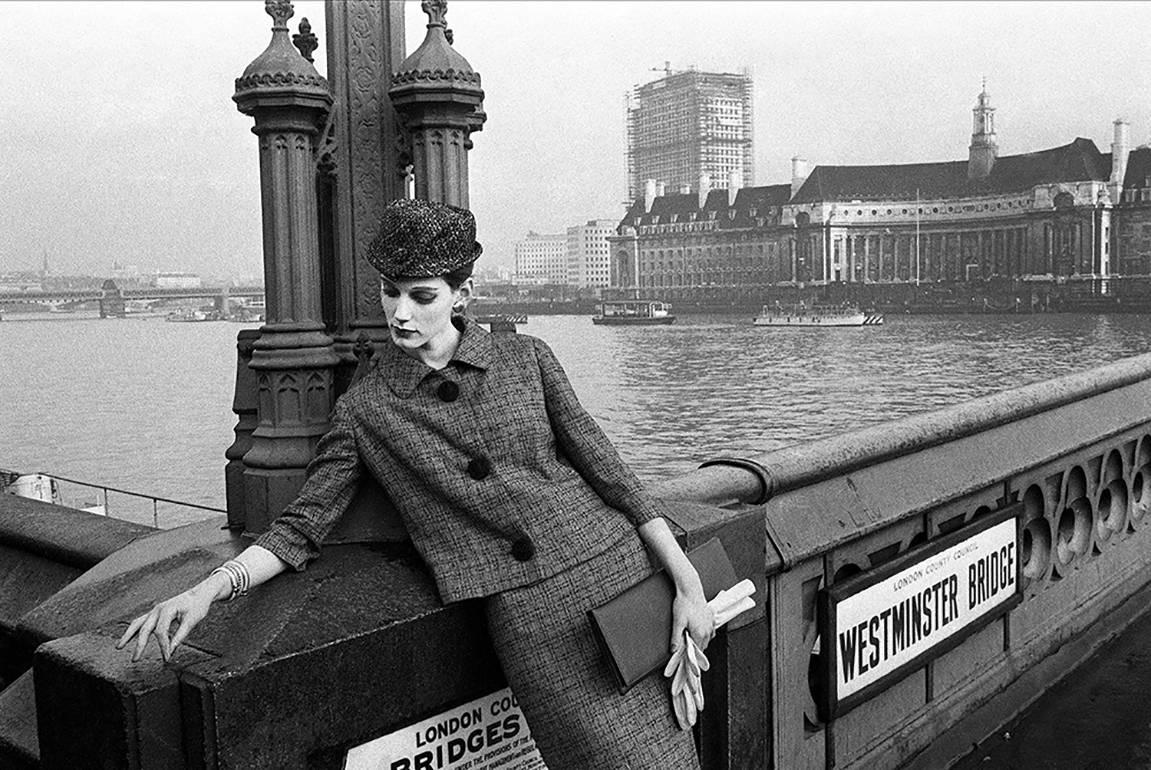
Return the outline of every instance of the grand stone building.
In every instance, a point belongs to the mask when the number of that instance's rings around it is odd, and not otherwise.
[[[651,181],[630,207],[611,240],[613,286],[660,289],[669,298],[696,296],[709,287],[728,287],[743,294],[763,286],[792,284],[968,282],[1007,278],[1059,282],[1151,273],[1151,147],[1130,148],[1127,123],[1117,119],[1110,153],[1102,153],[1090,139],[1078,138],[1062,146],[1019,155],[999,156],[991,98],[984,87],[974,107],[971,143],[967,160],[901,165],[847,166],[818,165],[808,173],[804,160],[794,158],[792,184],[743,188],[733,173],[727,190],[697,189],[663,196]]]

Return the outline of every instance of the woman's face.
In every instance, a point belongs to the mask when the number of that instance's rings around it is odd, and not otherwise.
[[[442,277],[392,281],[384,277],[381,282],[381,303],[388,322],[392,340],[397,346],[411,353],[423,347],[433,351],[451,340],[455,333],[451,320],[453,307],[461,300],[461,289],[453,290]]]

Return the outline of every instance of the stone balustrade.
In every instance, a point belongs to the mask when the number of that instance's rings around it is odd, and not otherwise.
[[[1143,588],[1151,578],[1151,516],[1151,356],[1141,356],[1091,371],[1025,387],[937,412],[746,460],[723,462],[661,485],[661,494],[724,503],[756,500],[766,531],[767,676],[762,680],[771,707],[761,723],[767,753],[744,756],[732,766],[845,767],[947,766],[1048,688],[1151,603]],[[827,641],[821,638],[820,592],[887,564],[941,537],[970,530],[1002,510],[1019,517],[1022,601],[954,646],[899,676],[862,706],[829,720],[819,705],[828,686]]]

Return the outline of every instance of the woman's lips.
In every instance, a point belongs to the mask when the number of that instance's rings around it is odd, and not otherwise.
[[[417,332],[413,329],[406,329],[392,326],[392,332],[401,337],[409,337],[415,334]]]

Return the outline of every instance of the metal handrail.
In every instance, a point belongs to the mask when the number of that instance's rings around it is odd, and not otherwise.
[[[112,492],[133,497],[151,500],[153,509],[153,526],[158,527],[158,503],[162,502],[179,506],[219,513],[228,513],[223,509],[142,493],[102,484],[98,484],[74,479],[42,471],[36,471],[28,474],[0,468],[0,475],[10,475],[14,477],[25,475],[43,475],[58,481],[99,490],[103,493],[103,503],[106,514],[108,510],[108,493]]]
[[[657,497],[717,504],[739,503],[760,505],[772,496],[890,459],[914,453],[1104,393],[1151,380],[1151,354],[1142,354],[1076,373],[999,392],[956,405],[814,441],[797,444],[750,457],[714,458],[696,470],[651,484],[650,489]],[[1132,417],[1132,425],[1142,421],[1140,417]]]

